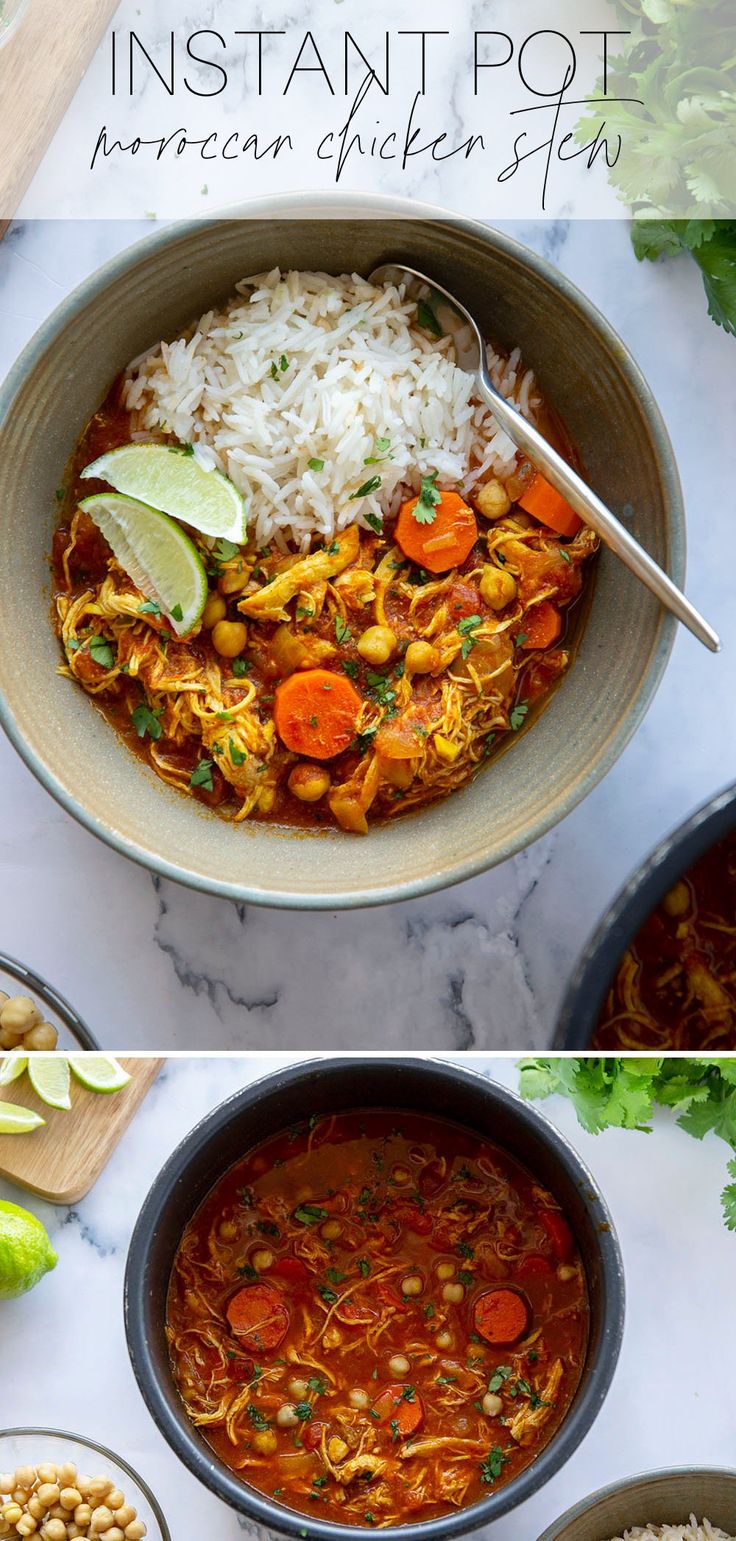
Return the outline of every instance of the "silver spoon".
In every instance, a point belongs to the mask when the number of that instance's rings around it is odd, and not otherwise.
[[[493,384],[487,367],[486,348],[478,325],[463,305],[436,281],[402,264],[385,264],[374,269],[368,280],[375,284],[403,284],[410,298],[431,300],[440,326],[454,338],[459,367],[476,375],[478,392],[508,435],[579,515],[671,613],[680,621],[713,653],[721,650],[720,638],[668,576],[538,430],[499,393]],[[445,303],[437,307],[437,296]]]

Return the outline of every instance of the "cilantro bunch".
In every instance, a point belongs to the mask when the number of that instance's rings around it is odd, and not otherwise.
[[[736,335],[736,221],[729,219],[736,205],[736,12],[729,0],[615,0],[619,24],[629,32],[618,55],[609,60],[604,100],[591,102],[574,135],[580,143],[589,143],[599,129],[613,146],[620,134],[623,148],[609,176],[634,211],[633,241],[637,257],[651,259],[688,251],[701,268],[711,318],[731,333]],[[596,84],[595,97],[604,97],[602,78]]]
[[[650,1132],[652,1115],[657,1105],[674,1109],[680,1128],[700,1141],[711,1132],[723,1139],[732,1151],[736,1151],[736,1058],[612,1057],[529,1058],[520,1065],[520,1092],[526,1100],[541,1100],[553,1094],[562,1094],[571,1100],[582,1127],[595,1135],[610,1127]],[[736,1232],[736,1157],[731,1158],[726,1169],[733,1180],[724,1187],[721,1198],[726,1228]]]

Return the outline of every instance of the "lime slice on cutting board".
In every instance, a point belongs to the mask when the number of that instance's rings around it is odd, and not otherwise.
[[[0,1101],[0,1134],[21,1134],[30,1132],[44,1125],[45,1121],[40,1115],[27,1108],[17,1105]]]
[[[27,1056],[21,1052],[15,1051],[3,1058],[0,1067],[0,1086],[10,1084],[22,1075],[27,1066]]]
[[[168,515],[130,497],[113,493],[95,495],[83,500],[78,506],[91,517],[110,545],[118,561],[139,589],[149,598],[159,603],[177,634],[183,636],[190,632],[201,617],[208,594],[207,577],[203,563],[192,541]]]
[[[31,1054],[28,1060],[28,1074],[32,1087],[44,1103],[53,1108],[61,1110],[71,1109],[69,1061],[64,1054],[51,1054],[47,1055]]]
[[[118,491],[186,523],[203,534],[227,539],[240,544],[246,539],[246,516],[243,498],[229,478],[215,469],[206,471],[193,454],[183,449],[148,443],[136,443],[117,448],[100,457],[81,472],[82,478],[93,478],[105,481]]]
[[[131,1077],[113,1056],[91,1053],[76,1055],[70,1055],[69,1060],[72,1071],[81,1084],[91,1091],[101,1093],[110,1093],[120,1090],[130,1081]]]

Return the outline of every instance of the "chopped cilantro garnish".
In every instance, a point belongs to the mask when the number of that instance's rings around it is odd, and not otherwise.
[[[514,639],[516,647],[522,647],[525,642],[528,641],[528,634],[523,632],[519,632]]]
[[[93,635],[89,640],[89,651],[93,660],[104,669],[109,670],[114,667],[114,655],[112,645],[103,635]]]
[[[149,599],[139,606],[139,614],[152,614],[155,618],[160,619],[161,615],[161,611],[160,606],[156,600]]]
[[[426,301],[420,300],[417,305],[417,322],[420,328],[430,332],[434,337],[439,338],[443,336],[443,333],[433,309]]]
[[[238,545],[224,537],[217,540],[214,550],[214,556],[218,562],[228,562],[235,559],[238,555],[240,549]]]
[[[354,493],[350,495],[350,500],[354,500],[369,495],[375,491],[380,487],[382,479],[380,475],[374,475],[361,485]]]
[[[358,1259],[357,1266],[362,1277],[369,1277],[371,1270],[371,1266],[369,1261],[365,1258]]]
[[[152,741],[157,741],[162,735],[162,728],[158,719],[163,709],[152,709],[145,703],[140,703],[131,714],[131,721],[139,738],[143,739],[147,732]]]
[[[480,1465],[481,1482],[486,1483],[492,1483],[501,1475],[503,1468],[509,1458],[504,1453],[500,1446],[493,1446],[484,1461]]]
[[[365,511],[363,515],[366,523],[377,535],[383,535],[383,526],[381,520],[377,515],[370,511]]]
[[[235,677],[243,677],[247,672],[249,666],[247,661],[241,658],[235,658],[232,662],[232,671]]]
[[[529,703],[525,701],[517,704],[512,710],[510,714],[509,720],[512,731],[518,731],[523,725],[529,709]]]
[[[512,1370],[510,1366],[501,1365],[497,1367],[490,1379],[488,1385],[488,1390],[494,1393],[498,1392],[512,1375]]]
[[[328,1212],[323,1208],[309,1204],[302,1204],[295,1209],[293,1217],[303,1224],[309,1225],[313,1225],[318,1222],[328,1219]]]
[[[240,749],[231,736],[228,743],[229,752],[231,763],[236,767],[241,765],[247,760],[247,752]]]
[[[339,644],[350,640],[351,632],[347,623],[340,615],[336,613],[334,622],[336,639]]]
[[[303,1401],[296,1404],[294,1409],[298,1418],[302,1423],[310,1420],[312,1416],[312,1408],[309,1402]]]
[[[343,670],[350,679],[356,679],[359,672],[359,667],[357,661],[353,660],[342,660],[342,666]]]
[[[181,604],[177,603],[171,610],[171,614],[173,619],[178,622],[182,622],[183,618],[183,612]]]
[[[325,463],[324,460],[315,457],[308,460],[308,465],[309,469],[315,472],[321,472],[324,468]]]
[[[421,478],[421,490],[413,510],[413,516],[419,524],[432,524],[436,517],[436,508],[443,496],[436,486],[438,473],[435,471]]]
[[[199,763],[191,775],[189,785],[193,788],[201,786],[206,790],[212,792],[214,788],[212,776],[213,761],[210,759],[203,759]]]
[[[269,1427],[268,1419],[265,1418],[258,1407],[252,1403],[248,1403],[246,1410],[251,1421],[256,1429],[260,1431],[265,1430]]]
[[[325,1303],[329,1304],[333,1304],[337,1301],[338,1297],[334,1290],[320,1282],[317,1285],[317,1291]]]

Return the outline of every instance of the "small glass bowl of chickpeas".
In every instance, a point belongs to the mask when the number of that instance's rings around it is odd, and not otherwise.
[[[35,1537],[39,1541],[70,1541],[88,1537],[98,1541],[171,1541],[171,1534],[158,1502],[145,1482],[128,1463],[102,1445],[58,1430],[26,1428],[0,1431],[0,1539],[16,1541],[18,1537]]]
[[[87,1026],[68,1002],[40,976],[13,958],[0,953],[0,1054],[13,1051],[50,1053],[56,1050],[97,1050],[99,1045]]]

